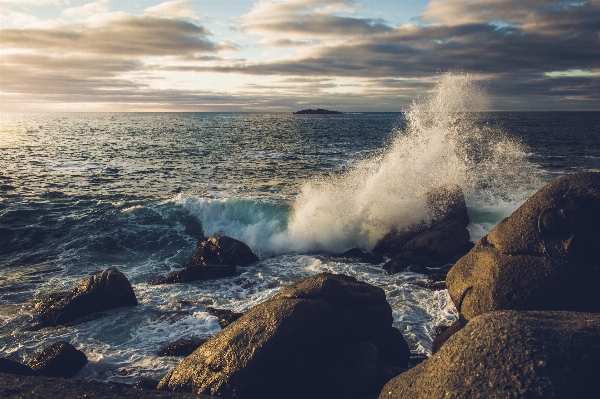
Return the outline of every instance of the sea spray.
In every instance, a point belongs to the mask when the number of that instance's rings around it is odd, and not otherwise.
[[[446,185],[458,185],[463,189],[474,224],[468,227],[477,240],[498,221],[507,216],[542,184],[536,173],[536,167],[527,160],[525,147],[517,140],[508,136],[501,127],[486,124],[480,111],[489,108],[489,97],[470,75],[446,73],[439,76],[439,82],[431,94],[416,101],[405,111],[406,128],[394,130],[392,142],[378,155],[355,161],[345,172],[314,178],[306,182],[290,206],[250,200],[230,199],[210,199],[179,195],[174,199],[201,220],[205,235],[229,235],[245,242],[255,250],[265,254],[306,253],[334,253],[357,247],[368,250],[394,227],[401,228],[430,219],[425,198],[428,191]]]
[[[273,237],[273,247],[280,251],[288,250],[302,252],[320,251],[339,252],[354,247],[369,249],[393,227],[401,228],[429,218],[424,194],[432,189],[449,184],[458,185],[462,188],[468,201],[481,200],[491,202],[524,191],[515,184],[527,186],[525,195],[510,200],[522,201],[539,185],[535,180],[534,167],[527,162],[523,146],[515,140],[508,138],[498,127],[494,128],[477,123],[478,114],[471,112],[488,109],[489,98],[468,74],[446,74],[440,75],[440,80],[433,94],[413,103],[406,112],[407,129],[395,132],[395,139],[381,157],[360,162],[341,176],[316,179],[305,184],[293,205],[293,211],[286,231]]]

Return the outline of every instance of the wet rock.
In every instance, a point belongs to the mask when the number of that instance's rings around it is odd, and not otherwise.
[[[35,356],[29,364],[30,367],[41,375],[49,377],[58,377],[69,378],[76,374],[87,362],[87,358],[85,354],[77,349],[69,343],[64,341],[58,341],[43,350]]]
[[[432,343],[432,354],[435,354],[450,337],[460,330],[463,326],[459,318],[449,326],[442,326],[444,325],[437,326],[435,332],[436,332],[435,337]]]
[[[364,252],[358,248],[354,248],[339,254],[335,254],[331,257],[337,257],[352,260],[363,263],[375,264],[379,264],[385,261],[385,258],[381,254],[369,252]]]
[[[343,397],[331,392],[331,381],[324,377],[336,366],[335,360],[345,356],[344,350],[365,342],[376,348],[378,353],[384,353],[384,348],[394,346],[387,341],[399,338],[391,330],[393,318],[383,290],[348,276],[323,273],[299,281],[285,288],[278,294],[250,310],[227,328],[223,329],[167,374],[160,382],[159,389],[205,393],[223,397],[262,398],[287,398],[294,399]]]
[[[139,389],[152,390],[156,390],[159,381],[154,379],[148,378],[140,378],[133,386],[134,388]]]
[[[199,338],[183,338],[169,344],[165,346],[165,347],[158,351],[158,356],[169,356],[184,357],[188,356],[207,341],[207,339]]]
[[[125,306],[137,305],[137,300],[130,283],[123,273],[114,268],[109,268],[98,274],[85,279],[69,293],[64,292],[52,294],[35,305],[36,309],[46,324],[53,326],[64,324],[94,313]]]
[[[227,309],[219,309],[211,307],[205,307],[204,311],[218,318],[221,326],[223,328],[227,327],[230,324],[241,317],[244,313],[235,312],[231,310]]]
[[[237,273],[237,268],[233,265],[187,265],[182,269],[174,272],[163,278],[158,280],[153,284],[169,284],[184,283],[201,280],[215,279],[218,278],[235,276]]]
[[[234,276],[238,273],[236,266],[247,266],[260,260],[245,243],[227,236],[213,236],[202,242],[193,257],[186,263],[182,269],[171,274],[155,282],[155,284],[165,284],[180,283]]]
[[[0,358],[0,373],[12,374],[16,375],[27,376],[37,375],[38,373],[30,367],[19,362],[6,358]]]
[[[474,318],[462,329],[456,333],[428,360],[393,379],[382,390],[379,399],[446,398],[597,398],[599,391],[597,384],[598,376],[598,362],[600,358],[600,315],[591,313],[547,311],[498,311],[483,314]]]
[[[227,236],[213,236],[200,244],[194,256],[188,262],[186,266],[195,265],[220,265],[247,266],[260,260],[245,243]]]
[[[468,225],[469,221],[463,192],[459,186],[445,186],[437,189],[433,190],[426,194],[426,201],[430,219],[417,224],[399,229],[395,228],[378,242],[374,247],[373,252],[392,254],[398,253],[404,250],[404,245],[419,235],[442,223],[456,223],[464,227]]]
[[[409,265],[414,264],[430,267],[438,267],[450,262],[454,262],[470,249],[469,241],[470,237],[466,227],[469,222],[464,196],[459,186],[445,186],[432,191],[427,194],[427,204],[430,216],[430,220],[400,229],[396,228],[381,239],[373,248],[373,252],[387,254],[393,256],[392,260],[383,267],[391,274],[405,270]]]
[[[506,309],[523,310],[568,310],[590,312],[600,312],[600,297],[597,290],[600,283],[600,244],[600,172],[582,172],[561,177],[539,190],[511,215],[496,226],[465,256],[459,260],[449,272],[446,280],[450,296],[463,317],[468,320],[484,312]]]

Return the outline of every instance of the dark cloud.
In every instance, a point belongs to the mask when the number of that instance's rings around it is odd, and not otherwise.
[[[84,25],[66,25],[50,28],[2,29],[2,48],[24,48],[49,52],[75,52],[101,54],[112,56],[158,56],[179,55],[200,52],[214,52],[219,50],[219,45],[206,38],[211,33],[203,27],[189,21],[155,17],[147,15],[141,16],[125,15],[117,16],[99,23]]]

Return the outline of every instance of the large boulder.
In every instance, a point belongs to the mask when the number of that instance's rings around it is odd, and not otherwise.
[[[437,267],[457,259],[469,250],[469,233],[466,227],[469,223],[464,194],[459,186],[444,186],[426,193],[426,200],[429,218],[417,224],[400,228],[395,228],[378,242],[372,250],[377,253],[384,253],[394,257],[391,261],[404,266],[399,267],[391,263],[383,267],[391,274],[404,270],[409,264],[417,264],[430,267]]]
[[[406,368],[411,354],[401,334],[392,327],[392,314],[383,290],[348,276],[323,273],[299,281],[283,290],[272,298],[253,308],[220,332],[185,359],[161,380],[159,389],[210,394],[226,398],[346,398],[351,399],[369,392],[378,392],[383,385],[377,386],[377,371],[382,359],[393,366]],[[347,375],[363,375],[354,379],[349,387]]]
[[[35,356],[29,364],[30,367],[41,375],[49,377],[58,377],[69,378],[76,374],[87,362],[87,358],[85,354],[66,341],[58,341],[43,350]]]
[[[593,312],[600,312],[600,296],[597,289],[600,284],[600,193],[600,172],[582,172],[561,177],[539,190],[511,215],[492,229],[487,236],[483,237],[469,253],[458,261],[449,272],[446,281],[451,298],[464,319],[469,320],[479,314],[490,311],[507,309],[522,310],[567,310]]]
[[[428,360],[393,379],[382,390],[379,399],[456,398],[600,398],[600,389],[598,385],[600,354],[600,314],[550,311],[499,311],[483,314],[473,319],[461,330],[452,336],[440,350]]]
[[[37,303],[35,308],[40,314],[45,323],[52,326],[64,324],[94,313],[125,306],[137,305],[137,300],[130,283],[123,273],[114,268],[108,268],[99,274],[86,278],[70,292],[55,293]]]
[[[237,274],[237,270],[236,266],[247,266],[260,260],[245,243],[227,236],[213,236],[202,242],[191,259],[186,263],[182,269],[172,273],[156,282],[156,284],[164,284],[181,283],[233,276]]]

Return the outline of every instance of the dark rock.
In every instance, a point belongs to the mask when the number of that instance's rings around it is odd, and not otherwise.
[[[169,392],[135,389],[132,385],[117,383],[110,383],[91,380],[58,378],[39,376],[22,376],[0,373],[0,397],[4,399],[56,399],[75,398],[98,399],[211,399],[218,399],[211,396]]]
[[[184,283],[201,280],[215,279],[218,278],[235,276],[237,274],[237,270],[236,266],[230,265],[188,265],[182,269],[172,273],[165,277],[155,282],[155,284],[167,284]]]
[[[411,355],[409,346],[399,329],[393,327],[388,330],[388,335],[379,346],[379,362],[395,367],[407,368]]]
[[[385,261],[385,259],[383,255],[376,253],[368,252],[364,252],[358,248],[354,248],[340,254],[335,254],[331,257],[338,257],[342,258],[355,260],[362,263],[379,264]]]
[[[85,354],[77,349],[69,343],[64,341],[58,341],[43,350],[35,356],[29,364],[32,369],[36,371],[41,375],[49,377],[58,377],[69,378],[76,374],[87,362],[87,358]]]
[[[498,311],[483,314],[474,318],[462,329],[456,333],[428,360],[400,375],[388,383],[381,392],[379,399],[449,398],[597,398],[600,391],[598,386],[600,351],[600,314],[574,312],[542,311]]]
[[[247,266],[260,260],[245,243],[227,236],[213,236],[202,242],[193,257],[186,263],[182,269],[171,274],[155,282],[155,284],[163,284],[182,283],[233,276],[237,274],[236,266]]]
[[[381,348],[392,346],[387,340],[393,339],[391,329],[393,318],[383,290],[348,276],[323,273],[299,281],[285,288],[275,296],[250,310],[227,328],[223,329],[167,374],[160,382],[159,389],[205,393],[225,397],[258,398],[287,398],[291,399],[344,397],[332,394],[328,388],[330,383],[325,376],[332,369],[345,349],[362,342],[370,343],[382,354]]]
[[[38,373],[30,367],[19,362],[6,358],[0,358],[0,373],[4,373],[25,376],[37,375]]]
[[[227,309],[219,309],[211,307],[205,307],[204,311],[218,318],[221,326],[223,328],[227,327],[230,324],[241,317],[244,313],[235,312],[231,310]]]
[[[373,389],[377,381],[378,371],[378,352],[376,347],[372,344],[368,342],[357,342],[349,345],[341,350],[339,354],[335,357],[330,365],[329,369],[325,371],[325,378],[328,382],[326,388],[329,393],[332,397],[346,398],[350,399],[355,398],[357,399],[366,394]],[[383,388],[383,384],[378,388]]]
[[[600,296],[597,291],[600,280],[600,244],[600,172],[582,172],[561,177],[539,190],[511,215],[492,229],[487,236],[483,237],[469,253],[458,261],[448,274],[446,281],[451,298],[462,315],[468,320],[479,314],[489,311],[506,309],[523,310],[568,310],[590,312],[600,312]]]
[[[434,339],[432,343],[432,354],[435,354],[450,337],[461,329],[462,327],[460,319],[458,319],[449,326],[436,326],[436,334]]]
[[[470,237],[465,229],[469,222],[464,195],[460,186],[444,186],[426,193],[426,200],[429,216],[429,220],[401,228],[394,228],[375,245],[373,252],[393,255],[408,250],[413,250],[439,253],[446,257],[451,256],[452,248],[460,247],[466,232],[467,242]],[[405,248],[408,243],[409,247]]]
[[[409,360],[408,368],[410,369],[420,364],[429,358],[428,357],[428,356],[424,354],[414,354],[416,355],[411,355],[410,362]]]
[[[207,341],[207,339],[199,338],[180,339],[165,346],[165,347],[158,351],[158,356],[169,356],[184,357],[188,356]]]
[[[52,326],[64,324],[94,313],[125,306],[137,305],[137,300],[131,285],[125,276],[115,268],[109,268],[98,274],[85,279],[70,293],[55,293],[44,299],[35,305],[35,309],[39,312],[42,318],[47,324]]]
[[[428,280],[426,281],[420,281],[412,282],[411,284],[424,288],[434,291],[438,291],[447,289],[446,284],[444,281],[434,281]]]
[[[245,243],[227,236],[212,236],[200,244],[195,254],[187,263],[185,267],[204,265],[220,265],[243,266],[247,266],[260,260]]]
[[[152,390],[156,390],[158,385],[159,381],[154,379],[148,378],[141,378],[132,386],[137,389]]]
[[[376,386],[374,390],[376,391],[375,398],[377,398],[378,394],[384,386],[392,379],[406,371],[407,371],[407,368],[387,365],[388,364],[378,364],[377,367]]]

